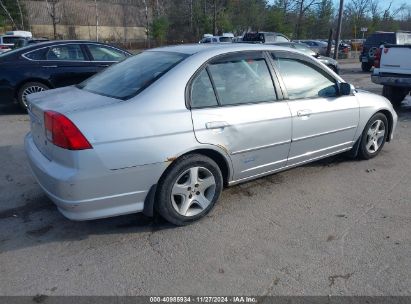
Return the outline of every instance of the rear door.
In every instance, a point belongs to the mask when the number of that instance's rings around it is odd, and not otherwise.
[[[339,96],[337,81],[317,63],[304,56],[287,52],[273,52],[272,55],[287,97],[292,116],[292,141],[287,165],[294,165],[346,150],[352,147],[359,120],[359,104],[355,95],[345,96]]]
[[[96,71],[87,54],[81,44],[72,43],[68,44],[59,44],[48,47],[44,60],[40,61],[42,72],[47,75],[50,82],[55,87],[62,87],[80,83],[96,73]]]
[[[193,79],[190,86],[189,100],[191,109],[195,135],[199,143],[211,144],[222,148],[228,153],[233,163],[234,171],[234,180],[240,180],[274,171],[285,166],[290,146],[291,132],[291,117],[290,110],[286,102],[279,101],[272,80],[277,81],[269,65],[265,56],[262,52],[242,52],[221,56],[209,62],[207,66],[198,72]]]

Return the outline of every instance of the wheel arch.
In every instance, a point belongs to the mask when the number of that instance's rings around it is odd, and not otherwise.
[[[168,161],[171,162],[170,164],[164,171],[158,180],[158,183],[153,185],[152,186],[145,200],[143,213],[147,216],[151,217],[155,216],[155,212],[156,198],[158,194],[158,190],[157,186],[160,181],[165,177],[172,168],[173,162],[180,158],[190,154],[198,154],[206,156],[212,159],[217,164],[221,171],[223,178],[223,186],[227,188],[232,172],[232,168],[230,165],[230,161],[226,155],[222,152],[210,147],[206,147],[204,148],[197,148],[186,152],[182,154],[177,157],[169,158]]]
[[[183,155],[192,154],[200,154],[208,157],[212,159],[217,164],[221,171],[223,178],[223,183],[225,187],[227,186],[230,178],[231,170],[228,161],[225,156],[219,152],[215,150],[207,148],[203,149],[197,149],[189,152]]]
[[[191,154],[198,154],[206,156],[212,159],[218,166],[221,171],[223,178],[223,182],[224,186],[227,186],[232,174],[233,169],[232,169],[230,161],[228,157],[223,151],[219,151],[218,147],[213,147],[207,146],[205,147],[197,147],[191,150],[182,153],[175,157],[168,158],[167,160],[171,163],[162,174],[159,180],[160,180],[171,170],[173,162],[182,157]]]
[[[382,109],[378,111],[373,115],[380,113],[385,115],[388,121],[388,131],[386,137],[386,141],[389,142],[390,142],[391,138],[391,136],[393,129],[393,117],[390,111],[385,109]]]

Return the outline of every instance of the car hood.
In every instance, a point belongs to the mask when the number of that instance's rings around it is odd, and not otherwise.
[[[73,86],[72,86],[49,90],[42,92],[30,94],[27,98],[29,107],[34,105],[43,111],[48,110],[52,110],[64,114],[105,106],[121,102],[122,100],[111,98],[86,91]]]

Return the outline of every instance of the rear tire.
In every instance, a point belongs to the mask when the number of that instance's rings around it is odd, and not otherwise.
[[[409,89],[405,89],[403,88],[390,86],[384,85],[383,88],[382,95],[388,99],[389,99],[392,104],[397,107],[401,105],[402,102],[406,96],[409,92]]]
[[[199,154],[188,154],[176,160],[171,166],[166,174],[161,179],[158,184],[156,197],[157,201],[155,206],[159,214],[168,221],[179,226],[186,225],[202,218],[213,208],[221,193],[223,186],[223,180],[221,171],[217,164],[210,158]]]
[[[387,135],[389,128],[388,121],[385,115],[381,113],[376,113],[368,122],[363,131],[360,143],[359,150],[359,157],[363,159],[369,159],[373,158],[379,154],[384,145],[386,141]]]
[[[371,64],[367,63],[362,63],[361,66],[363,72],[369,72],[371,70],[372,66]]]
[[[27,83],[26,83],[19,89],[17,98],[19,104],[21,108],[25,110],[27,109],[27,105],[26,96],[32,93],[40,92],[43,91],[51,89],[46,85],[42,83],[38,82],[29,82]]]

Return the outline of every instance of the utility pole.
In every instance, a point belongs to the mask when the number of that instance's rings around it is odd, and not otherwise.
[[[146,27],[146,47],[149,48],[150,48],[150,44],[149,29],[149,23],[148,10],[148,6],[146,0],[143,0],[143,1],[145,8]]]
[[[99,25],[99,18],[98,11],[97,0],[95,0],[95,7],[96,23],[96,40],[98,43],[99,39],[99,31],[98,29]]]
[[[334,53],[334,59],[337,59],[338,55],[339,46],[340,38],[342,23],[343,8],[344,4],[344,0],[340,0],[339,13],[338,18],[338,22],[336,35],[336,39]]]
[[[214,8],[213,25],[213,35],[216,36],[217,34],[217,19],[216,21],[217,17],[217,2],[218,1],[214,0]]]
[[[332,40],[333,34],[333,30],[331,27],[329,31],[328,41],[326,53],[327,58],[328,57],[330,57],[331,53]]]

